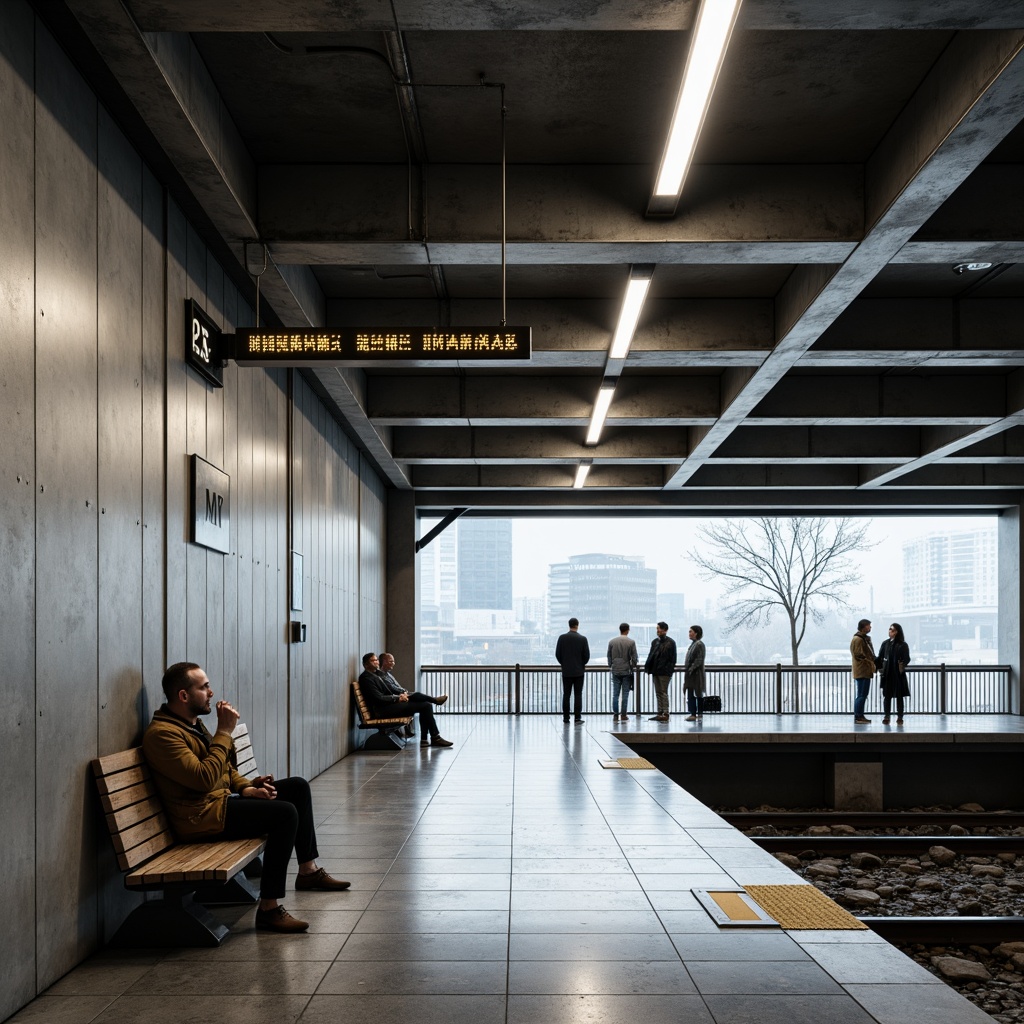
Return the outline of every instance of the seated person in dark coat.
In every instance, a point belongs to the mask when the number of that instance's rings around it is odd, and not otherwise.
[[[361,658],[364,670],[358,679],[360,690],[373,717],[395,717],[419,714],[421,726],[421,746],[428,746],[428,734],[430,745],[440,747],[452,747],[453,743],[441,737],[432,710],[435,703],[443,703],[443,698],[427,698],[423,700],[412,700],[411,696],[425,696],[420,694],[411,695],[407,692],[395,693],[379,673],[380,664],[376,653],[370,651]]]
[[[378,674],[383,680],[391,692],[397,695],[408,693],[398,682],[393,673],[395,662],[393,655],[387,652],[379,654],[379,665]],[[409,700],[413,702],[427,701],[439,706],[445,703],[448,699],[448,695],[444,694],[436,698],[417,691],[408,694]],[[411,724],[405,727],[405,735],[411,737],[415,734]]]

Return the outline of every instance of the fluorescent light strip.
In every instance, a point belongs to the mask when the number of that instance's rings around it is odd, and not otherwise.
[[[613,398],[615,389],[614,385],[601,387],[596,398],[585,442],[588,445],[597,445],[611,403]]]
[[[609,351],[609,359],[626,359],[650,284],[650,275],[640,278],[631,278],[628,284],[616,330]]]
[[[741,0],[703,0],[698,13],[674,113],[672,126],[655,189],[655,196],[674,196],[679,195],[695,149],[698,136],[725,53]]]
[[[581,489],[584,485],[590,470],[590,463],[582,463],[577,466],[576,476],[573,485],[573,489]]]

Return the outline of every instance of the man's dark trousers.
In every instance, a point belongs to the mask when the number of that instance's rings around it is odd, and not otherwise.
[[[567,676],[563,674],[563,694],[562,709],[564,722],[568,722],[570,713],[570,696],[574,696],[573,707],[575,720],[580,720],[582,712],[582,693],[585,676]]]

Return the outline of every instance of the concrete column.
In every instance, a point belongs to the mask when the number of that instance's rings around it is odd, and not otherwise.
[[[1020,715],[1022,707],[1022,666],[1024,662],[1024,649],[1022,645],[1021,616],[1021,587],[1022,557],[1021,534],[1021,507],[1017,506],[1004,511],[999,519],[998,536],[998,645],[1000,663],[1011,665],[1011,711]]]
[[[411,691],[418,688],[420,660],[419,655],[419,565],[415,549],[416,537],[415,499],[412,491],[391,490],[388,495],[386,525],[386,648],[396,659],[395,675],[401,684]]]

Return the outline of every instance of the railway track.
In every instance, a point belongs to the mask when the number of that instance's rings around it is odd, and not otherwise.
[[[743,831],[758,826],[769,825],[784,828],[806,828],[817,825],[848,825],[857,829],[889,828],[894,829],[958,825],[966,829],[999,827],[1012,828],[1024,827],[1024,813],[1020,812],[858,812],[831,811],[823,812],[721,812],[721,818]]]
[[[947,946],[986,945],[1024,939],[1024,916],[993,917],[876,917],[866,916],[858,918],[873,931],[888,941],[895,943]]]
[[[924,851],[933,846],[942,846],[960,855],[994,855],[1002,853],[1024,853],[1024,836],[953,836],[937,835],[892,836],[880,835],[832,836],[810,835],[784,836],[767,836],[755,835],[747,837],[761,848],[769,852],[783,852],[798,854],[810,850],[822,855],[830,854],[844,856],[856,852],[911,855]]]

